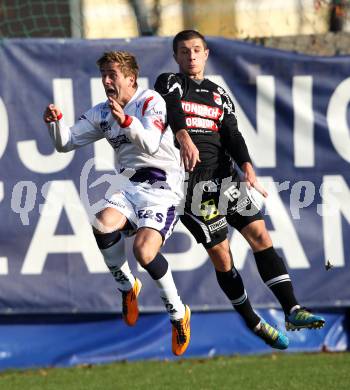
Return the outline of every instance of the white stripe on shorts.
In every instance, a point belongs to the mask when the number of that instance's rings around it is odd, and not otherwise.
[[[206,240],[206,241],[208,244],[211,240],[209,231],[207,226],[193,215],[189,213],[186,213],[186,215],[190,217],[194,220],[196,221],[196,222],[201,228],[205,236]]]

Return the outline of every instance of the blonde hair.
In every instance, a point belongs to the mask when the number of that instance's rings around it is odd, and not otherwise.
[[[102,66],[107,63],[118,63],[120,70],[125,77],[132,75],[135,77],[135,82],[134,86],[138,85],[137,84],[137,80],[139,73],[139,67],[136,60],[135,56],[130,53],[126,51],[112,51],[106,52],[97,60],[97,66],[101,69]]]

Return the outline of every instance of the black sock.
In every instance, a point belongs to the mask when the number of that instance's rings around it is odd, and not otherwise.
[[[248,297],[244,287],[242,279],[237,270],[233,267],[230,271],[226,272],[221,272],[216,270],[216,274],[218,282],[221,288],[231,302],[235,309],[243,318],[249,328],[253,330],[260,321],[260,317],[255,313],[251,305]]]
[[[114,231],[110,233],[98,233],[94,231],[93,232],[94,236],[99,249],[106,249],[110,247],[120,240],[121,238],[121,233],[118,231]]]
[[[154,280],[158,280],[163,277],[166,273],[168,269],[168,263],[167,261],[161,253],[158,253],[154,259],[149,263],[145,266],[143,267],[149,274]]]
[[[286,315],[289,314],[292,307],[299,304],[298,303],[294,294],[293,287],[287,270],[282,258],[277,253],[273,247],[271,247],[264,250],[254,253],[255,258],[258,270],[261,277],[264,282],[271,290],[280,303]]]

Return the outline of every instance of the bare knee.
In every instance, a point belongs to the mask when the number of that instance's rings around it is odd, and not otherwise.
[[[254,252],[263,250],[272,246],[272,241],[268,232],[265,225],[265,221],[255,221],[245,227],[241,231],[241,233],[245,238],[248,242],[252,248]]]
[[[142,266],[144,266],[150,263],[155,257],[157,253],[151,248],[147,245],[136,245],[134,244],[133,248],[133,252],[136,259],[140,264]]]
[[[150,229],[142,229],[138,231],[138,232],[135,238],[133,248],[133,252],[136,259],[140,264],[142,266],[149,264],[155,257],[159,251],[162,244],[162,239],[159,233]]]
[[[259,247],[261,246],[265,246],[265,245],[269,240],[269,235],[266,229],[261,229],[263,230],[254,230],[251,235],[250,238],[254,245]]]
[[[127,221],[126,217],[118,211],[112,208],[106,208],[95,215],[96,217],[94,225],[95,231],[102,233],[109,233],[123,228]]]

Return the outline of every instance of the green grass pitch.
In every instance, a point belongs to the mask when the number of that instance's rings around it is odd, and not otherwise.
[[[186,389],[241,390],[294,390],[346,390],[350,389],[350,353],[319,353],[317,354],[275,354],[259,356],[246,356],[220,357],[209,359],[182,359],[175,361],[163,361],[121,362],[107,365],[16,371],[6,371],[0,373],[0,390],[117,390],[138,389],[147,390]]]

